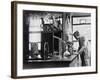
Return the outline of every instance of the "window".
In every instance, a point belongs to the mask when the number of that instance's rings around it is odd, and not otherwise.
[[[80,16],[73,16],[73,20],[72,18],[73,22],[72,25],[73,23],[73,34],[75,31],[79,31],[80,35],[85,37],[85,38],[89,43],[91,40],[91,15],[84,15]],[[74,42],[74,43],[73,47],[74,45],[74,48],[78,49],[79,45],[77,42],[78,41]],[[75,38],[73,36],[73,40],[75,41]]]

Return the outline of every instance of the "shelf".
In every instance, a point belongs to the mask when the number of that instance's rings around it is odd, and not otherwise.
[[[62,30],[59,30],[55,31],[29,31],[29,33],[52,33],[63,32]]]

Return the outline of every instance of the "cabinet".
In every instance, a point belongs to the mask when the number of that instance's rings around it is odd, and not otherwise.
[[[47,31],[45,32],[41,32],[42,36],[41,37],[41,43],[42,41],[41,48],[41,53],[42,51],[41,55],[42,53],[41,57],[42,56],[44,60],[47,59],[53,58],[55,55],[59,55],[60,50],[59,52],[60,41],[59,40],[54,38],[53,36],[56,36],[61,38],[62,36],[62,31]]]

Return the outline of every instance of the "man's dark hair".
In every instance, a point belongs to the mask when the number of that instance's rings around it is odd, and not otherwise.
[[[72,34],[75,36],[79,36],[79,31],[76,31]]]
[[[79,31],[75,31],[73,34],[73,35],[77,40],[78,38],[79,34],[80,36]]]

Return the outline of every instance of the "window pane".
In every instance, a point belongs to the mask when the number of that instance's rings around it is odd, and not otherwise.
[[[29,32],[34,32],[38,31],[42,31],[44,30],[40,27],[29,27]]]
[[[38,50],[41,50],[41,43],[37,43],[38,47]],[[31,51],[32,43],[29,43],[29,51]]]
[[[91,17],[74,17],[73,20],[73,24],[82,24],[91,23]]]
[[[30,14],[29,25],[31,27],[40,27],[41,21],[40,17],[39,16],[35,14],[36,15]]]
[[[29,42],[41,42],[41,33],[30,33],[29,36]]]
[[[87,40],[91,40],[91,25],[74,25],[73,28],[73,32],[78,31],[79,31],[80,35],[85,37]]]

